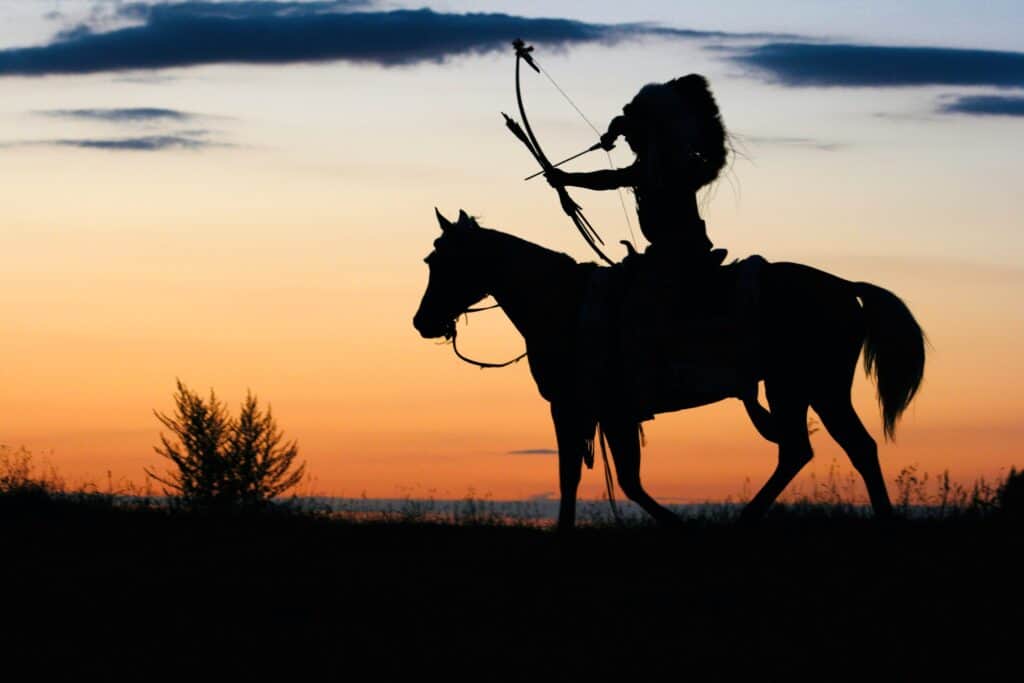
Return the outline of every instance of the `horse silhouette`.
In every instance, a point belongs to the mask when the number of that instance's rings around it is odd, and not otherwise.
[[[778,443],[778,462],[773,474],[740,514],[743,521],[760,518],[813,455],[807,425],[808,408],[813,406],[827,432],[839,443],[864,481],[875,516],[890,517],[892,508],[878,459],[877,445],[854,410],[850,397],[853,375],[863,347],[866,371],[875,376],[886,438],[892,438],[898,418],[912,400],[923,378],[925,357],[924,333],[905,304],[895,294],[869,283],[848,281],[805,265],[781,262],[764,264],[759,275],[760,293],[755,323],[759,348],[752,369],[754,380],[763,379],[771,416],[759,415],[755,398],[744,400],[761,434]],[[577,490],[588,449],[587,440],[597,422],[606,437],[622,492],[661,523],[678,524],[678,517],[646,494],[640,479],[641,442],[637,415],[611,393],[597,407],[589,406],[579,390],[581,311],[595,272],[610,269],[585,263],[508,234],[481,227],[462,210],[454,223],[436,212],[443,233],[428,256],[429,281],[413,323],[423,338],[454,337],[456,319],[488,294],[493,297],[525,339],[530,370],[542,396],[550,402],[559,455],[560,502],[558,528],[564,530],[574,526]],[[709,404],[730,396],[711,392],[691,397],[681,407]],[[595,410],[594,421],[587,422],[588,412]]]

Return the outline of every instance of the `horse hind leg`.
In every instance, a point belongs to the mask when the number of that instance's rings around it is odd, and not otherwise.
[[[741,514],[741,522],[751,522],[761,518],[785,488],[799,472],[813,457],[807,426],[808,402],[774,401],[769,400],[777,429],[778,445],[778,461],[774,472],[756,495],[744,508]]]
[[[892,516],[892,507],[880,466],[876,441],[872,438],[853,408],[848,395],[839,398],[814,402],[814,407],[827,431],[844,450],[865,483],[871,504],[876,517],[885,518]]]
[[[660,524],[667,526],[678,526],[681,522],[680,518],[674,513],[656,502],[643,488],[640,477],[641,447],[637,423],[627,420],[602,421],[602,427],[610,449],[615,466],[618,483],[624,494],[648,513]]]

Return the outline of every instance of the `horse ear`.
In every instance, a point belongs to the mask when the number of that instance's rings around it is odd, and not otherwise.
[[[447,231],[453,225],[445,216],[441,214],[439,210],[435,206],[435,213],[442,231]]]
[[[475,225],[475,222],[464,210],[460,209],[459,214],[458,220],[458,224],[466,226],[471,226]]]

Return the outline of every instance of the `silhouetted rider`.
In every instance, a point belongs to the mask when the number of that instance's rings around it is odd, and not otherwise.
[[[716,252],[717,259],[711,256],[712,245],[698,210],[696,192],[717,178],[727,159],[726,134],[716,102],[703,75],[692,74],[661,84],[647,84],[611,123],[602,140],[606,148],[618,137],[623,136],[636,156],[635,162],[627,168],[586,173],[571,173],[552,168],[546,175],[553,186],[566,185],[601,190],[629,187],[635,192],[640,229],[651,245],[646,252],[655,267],[682,268],[684,277],[705,266],[720,263],[724,253]]]

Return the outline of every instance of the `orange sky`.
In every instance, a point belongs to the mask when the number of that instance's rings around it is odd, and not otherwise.
[[[543,182],[522,183],[531,160],[500,124],[499,110],[512,111],[511,58],[492,56],[393,70],[337,64],[310,67],[207,67],[176,72],[171,83],[124,82],[101,76],[6,81],[0,123],[11,137],[45,138],[72,133],[30,112],[51,108],[165,105],[202,113],[228,144],[210,149],[128,153],[30,146],[6,148],[0,172],[0,443],[28,448],[73,481],[144,480],[143,468],[158,466],[155,410],[169,411],[176,377],[202,393],[211,387],[235,406],[249,388],[270,403],[286,435],[297,440],[314,479],[306,490],[341,495],[519,498],[556,491],[556,462],[552,455],[510,455],[513,450],[554,448],[548,411],[524,366],[484,372],[457,362],[448,349],[420,339],[410,323],[427,278],[423,259],[437,233],[432,207],[479,214],[482,224],[590,259]],[[607,58],[600,45],[547,56],[545,63],[596,121],[609,119],[643,82],[675,75],[681,59],[709,76],[743,153],[704,208],[712,238],[737,257],[758,252],[773,260],[793,260],[890,288],[908,302],[932,340],[924,388],[880,458],[889,478],[908,465],[969,481],[1024,464],[1020,451],[1024,276],[1019,178],[1019,122],[878,117],[879,110],[907,115],[932,91],[789,90],[741,78],[705,51],[651,40],[623,48],[598,88],[590,65]],[[648,425],[643,477],[654,496],[669,500],[722,499],[765,480],[774,465],[774,448],[756,436],[737,401],[658,418]],[[583,148],[593,135],[555,95],[534,83],[535,125],[556,157]],[[500,313],[476,317],[461,338],[474,356],[503,359],[520,353],[520,341]],[[576,192],[608,242],[629,237],[617,198]],[[855,403],[873,435],[882,436],[873,388],[858,375]],[[823,432],[813,436],[818,474],[841,454]],[[585,476],[582,495],[599,496],[603,476],[597,471]],[[796,135],[828,142],[830,149],[783,141]],[[596,157],[578,168],[601,167]]]

